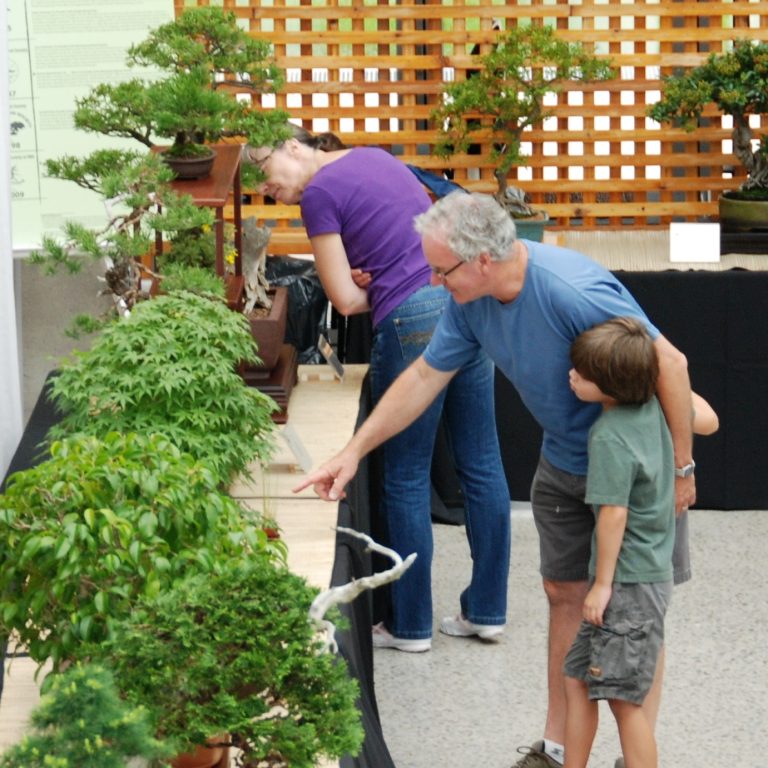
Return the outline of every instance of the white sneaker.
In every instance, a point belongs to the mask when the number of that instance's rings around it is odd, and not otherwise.
[[[406,652],[415,653],[427,652],[431,650],[431,638],[413,639],[398,638],[391,634],[386,628],[382,622],[373,626],[372,631],[373,648],[390,648]]]
[[[444,634],[456,637],[471,637],[476,636],[480,639],[487,642],[498,642],[503,634],[504,630],[504,625],[487,625],[475,624],[467,620],[460,614],[454,617],[447,617],[442,620],[440,624],[440,631]]]

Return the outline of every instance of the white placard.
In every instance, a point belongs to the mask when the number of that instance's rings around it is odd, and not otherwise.
[[[710,262],[715,263],[720,261],[720,223],[711,223],[673,222],[670,226],[670,262]]]

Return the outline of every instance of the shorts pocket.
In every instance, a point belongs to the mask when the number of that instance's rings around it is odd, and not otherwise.
[[[647,646],[647,640],[652,620],[623,618],[614,621],[610,625],[596,628],[591,641],[590,663],[587,672],[587,680],[606,684],[627,683],[636,680],[641,669]]]

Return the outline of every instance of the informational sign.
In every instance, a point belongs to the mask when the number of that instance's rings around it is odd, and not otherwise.
[[[11,148],[11,184],[14,249],[33,249],[40,246],[42,235],[59,235],[64,221],[75,220],[87,226],[97,228],[107,223],[103,204],[97,195],[70,182],[46,177],[45,160],[66,155],[84,156],[100,147],[141,147],[137,143],[90,134],[75,129],[72,120],[76,99],[84,97],[93,87],[102,82],[116,83],[146,74],[142,70],[127,68],[126,53],[130,45],[145,38],[148,30],[173,19],[173,0],[8,0],[9,97]]]
[[[702,262],[715,263],[720,261],[720,223],[672,222],[670,226],[670,262]]]

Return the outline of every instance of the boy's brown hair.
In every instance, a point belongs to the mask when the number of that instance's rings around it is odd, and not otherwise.
[[[613,398],[620,404],[639,404],[647,402],[655,393],[659,371],[658,360],[654,344],[644,325],[633,317],[617,317],[595,326],[579,335],[572,344],[570,355],[573,366],[581,376],[598,386],[603,393]]]

